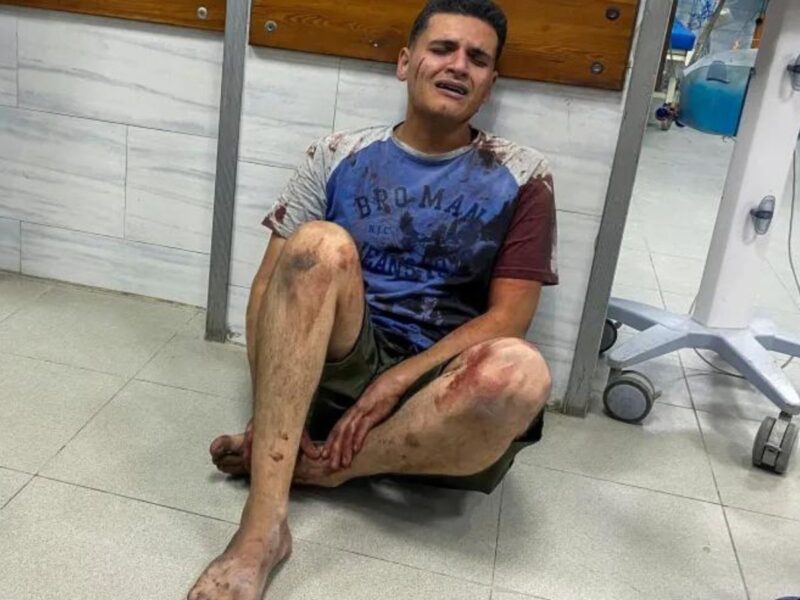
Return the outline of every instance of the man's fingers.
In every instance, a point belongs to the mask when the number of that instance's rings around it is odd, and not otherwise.
[[[304,454],[315,460],[320,458],[321,452],[319,447],[313,442],[307,429],[303,431],[300,445],[302,450]]]
[[[351,464],[354,453],[353,450],[354,434],[363,419],[362,415],[357,415],[349,422],[342,435],[342,466],[348,468]]]
[[[326,459],[330,458],[333,452],[333,448],[336,441],[341,434],[342,428],[352,414],[352,408],[343,415],[335,425],[329,434],[324,446],[322,453],[322,458]]]
[[[329,456],[330,464],[333,469],[338,469],[341,441],[341,434],[344,423],[342,419],[337,425],[332,433],[332,436],[329,440],[330,447],[329,450]]]
[[[342,420],[339,420],[334,427],[330,432],[326,441],[323,448],[322,455],[323,459],[329,459],[331,455],[333,448],[335,442],[339,434],[341,428]]]
[[[352,434],[352,428],[354,421],[360,418],[358,411],[353,411],[344,416],[340,422],[339,430],[332,453],[331,466],[337,470],[344,466],[348,466],[345,463],[345,458],[349,452],[349,445]]]
[[[376,422],[369,416],[362,420],[354,436],[354,453],[360,453],[367,435]]]

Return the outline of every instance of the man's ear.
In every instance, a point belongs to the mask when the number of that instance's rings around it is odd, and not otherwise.
[[[397,67],[396,72],[397,79],[403,82],[407,80],[408,69],[410,61],[410,50],[408,47],[404,47],[400,52],[398,59]]]
[[[497,82],[499,75],[498,71],[494,71],[491,85],[487,91],[481,103],[481,105],[488,103],[491,97],[494,87]]]

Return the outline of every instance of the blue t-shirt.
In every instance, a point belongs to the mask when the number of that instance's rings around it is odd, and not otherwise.
[[[333,222],[348,230],[359,249],[367,299],[373,324],[393,343],[412,352],[421,352],[456,328],[486,311],[490,282],[495,277],[537,280],[549,285],[557,283],[555,259],[556,226],[552,179],[545,159],[535,151],[476,130],[472,144],[443,155],[425,155],[407,146],[393,136],[393,128],[384,127],[334,134],[318,141],[308,149],[307,156],[263,224],[287,239],[302,224],[315,219]]]

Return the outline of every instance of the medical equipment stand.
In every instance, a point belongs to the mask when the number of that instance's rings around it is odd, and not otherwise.
[[[691,315],[678,315],[636,302],[611,298],[607,318],[631,326],[640,332],[607,355],[607,361],[612,370],[604,396],[607,411],[614,417],[627,422],[639,422],[649,413],[657,394],[645,375],[623,369],[683,348],[701,348],[715,351],[781,409],[778,418],[766,417],[759,430],[753,448],[753,464],[780,473],[786,471],[799,431],[791,419],[800,413],[800,396],[768,351],[800,357],[800,337],[779,331],[770,321],[752,319],[760,272],[764,267],[769,238],[769,227],[789,171],[800,132],[800,3],[796,0],[771,0],[767,15],[766,27],[747,97],[697,301]]]

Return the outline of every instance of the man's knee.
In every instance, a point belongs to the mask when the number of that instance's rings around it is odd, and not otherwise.
[[[517,338],[503,338],[477,345],[466,352],[461,367],[455,371],[445,393],[458,408],[475,415],[516,423],[529,423],[544,407],[550,394],[551,382],[549,369],[542,355],[532,344]]]
[[[313,221],[304,224],[288,239],[278,264],[284,285],[291,286],[300,282],[307,284],[309,279],[316,281],[320,286],[330,285],[336,277],[352,275],[360,263],[359,253],[353,239],[345,229],[333,223],[321,221]]]

